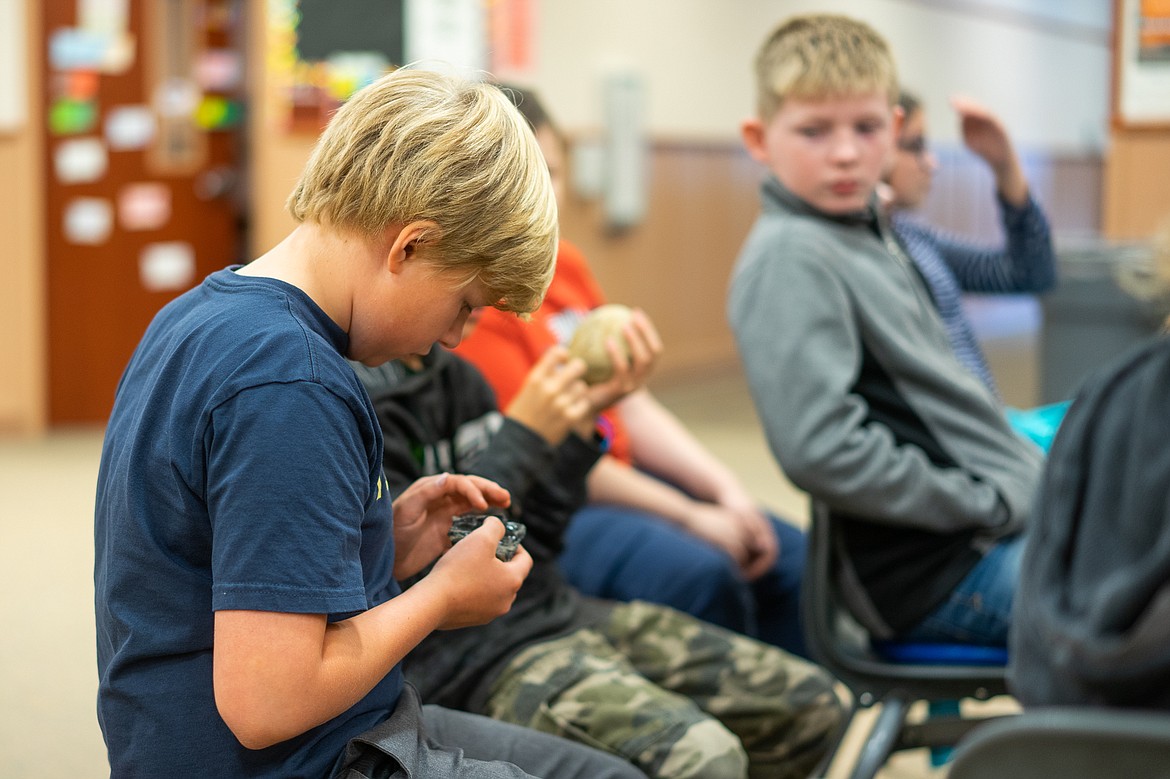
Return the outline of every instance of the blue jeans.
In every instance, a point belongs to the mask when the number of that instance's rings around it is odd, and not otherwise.
[[[779,539],[780,553],[774,566],[754,582],[745,582],[735,562],[724,552],[658,516],[615,505],[596,504],[580,509],[570,522],[558,564],[566,579],[583,593],[595,597],[621,601],[640,600],[667,605],[708,622],[757,638],[795,654],[807,657],[800,620],[799,593],[808,544],[803,531],[766,513]]]
[[[1019,581],[1020,563],[1024,545],[1022,536],[1016,536],[997,543],[955,588],[947,599],[914,628],[902,637],[907,641],[944,642],[997,646],[1006,646],[1014,596]]]

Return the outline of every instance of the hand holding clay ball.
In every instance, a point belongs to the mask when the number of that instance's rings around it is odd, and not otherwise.
[[[607,381],[613,374],[613,366],[610,354],[606,347],[607,341],[611,339],[616,343],[624,359],[628,360],[630,353],[628,342],[622,330],[631,318],[633,309],[621,304],[606,304],[592,310],[579,325],[568,346],[570,354],[583,360],[587,367],[583,380],[589,384],[596,384]]]

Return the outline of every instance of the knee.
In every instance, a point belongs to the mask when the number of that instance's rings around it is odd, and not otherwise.
[[[781,706],[774,716],[765,719],[748,748],[754,762],[764,765],[787,765],[792,773],[779,775],[806,776],[833,748],[847,719],[847,708],[837,692],[834,680],[819,668],[809,665],[803,670],[798,670],[790,676],[788,687],[778,697]]]
[[[706,717],[694,723],[669,745],[657,745],[645,759],[637,761],[650,776],[660,779],[744,779],[748,773],[749,759],[740,739],[714,718]]]

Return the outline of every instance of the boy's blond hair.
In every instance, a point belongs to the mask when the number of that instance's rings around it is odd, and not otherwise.
[[[768,121],[788,97],[814,100],[880,92],[887,95],[892,106],[899,94],[895,64],[888,45],[880,35],[864,23],[842,15],[800,15],[784,22],[771,33],[760,48],[755,61],[758,112],[761,119]]]
[[[556,204],[547,168],[530,128],[504,94],[496,86],[432,72],[404,68],[388,74],[358,92],[338,110],[321,136],[287,204],[292,217],[376,237],[392,225],[432,219],[439,227],[437,234],[424,238],[421,256],[434,262],[438,270],[456,272],[465,284],[479,279],[497,307],[523,314],[537,309],[552,278],[558,237]]]

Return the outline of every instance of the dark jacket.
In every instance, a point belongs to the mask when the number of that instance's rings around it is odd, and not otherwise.
[[[1088,704],[1151,708],[1170,708],[1170,340],[1163,338],[1137,349],[1087,382],[1077,395],[1055,440],[1027,539],[1011,634],[1010,686],[1025,705]]]
[[[392,495],[398,495],[417,478],[446,471],[484,476],[509,490],[513,501],[508,515],[528,528],[523,544],[535,562],[510,611],[486,625],[432,633],[409,654],[404,663],[405,677],[419,689],[422,701],[479,713],[497,674],[516,653],[535,642],[557,637],[598,621],[609,607],[580,595],[561,578],[555,562],[569,518],[585,502],[585,477],[601,453],[596,443],[571,434],[555,449],[530,429],[501,415],[493,391],[476,367],[438,346],[425,358],[423,369],[414,373],[394,362],[373,370],[355,367],[370,393],[385,439],[384,468]],[[417,577],[402,584],[407,588]]]

